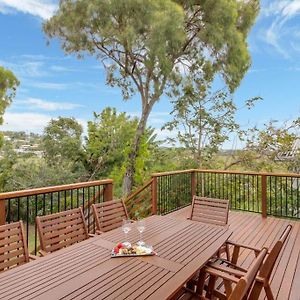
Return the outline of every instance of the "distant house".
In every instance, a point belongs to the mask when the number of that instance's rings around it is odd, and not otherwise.
[[[293,172],[294,173],[299,173],[300,175],[300,163],[298,160],[300,153],[300,138],[297,138],[293,144],[292,149],[289,151],[278,153],[278,154],[276,158],[277,161],[286,161],[295,162],[292,166],[289,171]],[[295,189],[299,189],[300,182],[300,178],[294,178],[292,183],[292,187]]]

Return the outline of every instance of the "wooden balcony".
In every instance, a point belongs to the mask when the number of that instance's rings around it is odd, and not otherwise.
[[[272,217],[264,218],[259,214],[243,212],[230,211],[229,219],[230,229],[233,230],[233,234],[230,240],[237,241],[259,247],[265,246],[267,247],[271,247],[279,237],[287,224],[292,224],[293,228],[289,238],[281,254],[272,274],[271,285],[275,297],[279,300],[300,300],[300,222]],[[188,216],[190,207],[187,207],[171,213],[166,216],[178,219],[184,219]],[[241,255],[243,266],[248,267],[252,261],[253,257],[250,252],[243,251]],[[265,294],[263,290],[260,299],[265,299]]]
[[[230,227],[233,231],[232,240],[260,247],[264,246],[271,247],[278,238],[287,224],[293,224],[293,229],[274,270],[271,285],[277,299],[283,299],[300,300],[300,174],[284,174],[206,170],[184,170],[182,171],[153,174],[151,179],[124,200],[131,218],[144,217],[154,214],[165,215],[172,218],[186,218],[193,195],[203,196],[230,200],[231,211],[229,218]],[[93,232],[95,227],[91,207],[91,203],[99,203],[111,200],[113,196],[113,181],[109,179],[97,181],[13,192],[0,194],[0,225],[22,219],[25,224],[27,239],[30,251],[36,253],[39,247],[34,217],[66,210],[76,207],[82,207],[90,231]],[[242,256],[242,262],[245,267],[249,266],[252,260],[250,252],[243,251]],[[265,299],[263,294],[261,299]]]

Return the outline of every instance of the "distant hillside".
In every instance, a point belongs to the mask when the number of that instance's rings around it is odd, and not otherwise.
[[[10,143],[15,151],[17,153],[21,155],[24,154],[33,154],[38,156],[42,156],[42,151],[41,146],[42,136],[38,134],[32,133],[27,134],[26,132],[20,131],[22,132],[8,131],[3,131],[4,139],[5,141]]]

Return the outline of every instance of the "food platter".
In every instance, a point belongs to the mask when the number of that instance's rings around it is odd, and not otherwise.
[[[112,250],[111,253],[111,257],[131,257],[150,256],[157,255],[156,253],[150,245],[139,245],[135,244],[131,245],[126,245],[122,243],[118,243]]]

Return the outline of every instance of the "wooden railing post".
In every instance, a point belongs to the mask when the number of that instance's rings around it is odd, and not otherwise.
[[[267,217],[267,176],[265,175],[261,175],[261,201],[262,217],[265,218]]]
[[[104,197],[104,201],[109,201],[113,200],[113,183],[110,183],[106,184],[104,188],[104,192],[103,197]]]
[[[157,177],[155,176],[153,176],[152,179],[151,191],[152,197],[152,214],[155,215],[157,214]]]
[[[196,171],[192,171],[191,174],[191,193],[192,199],[195,194],[196,196]]]
[[[0,200],[0,225],[5,225],[6,221],[5,203],[5,200]]]

